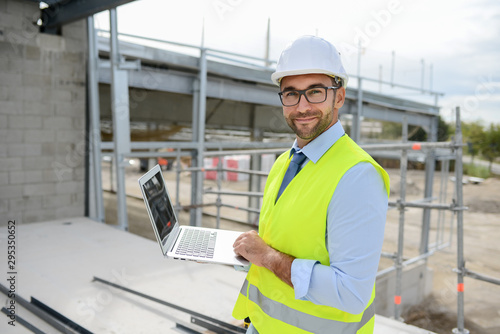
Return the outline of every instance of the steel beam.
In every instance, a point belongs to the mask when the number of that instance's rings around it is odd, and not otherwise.
[[[193,94],[193,83],[197,78],[197,74],[200,70],[199,58],[170,51],[124,42],[120,42],[121,53],[131,59],[140,59],[144,65],[141,71],[130,73],[130,86],[143,89],[171,92],[189,95]],[[220,63],[207,59],[207,97],[281,108],[279,101],[276,95],[277,88],[271,84],[269,78],[270,71],[266,71],[224,63]],[[432,118],[438,115],[440,109],[436,106],[370,92],[349,87],[346,94],[347,105],[340,110],[342,114],[349,113],[367,118],[401,123],[403,114],[407,115],[407,120],[409,125],[421,126],[427,129],[431,128]],[[105,71],[101,71],[100,83],[110,83],[109,75]],[[104,44],[105,38],[100,38],[100,47],[102,54],[109,53],[108,47]],[[158,65],[167,66],[169,69],[152,68]],[[365,77],[361,80],[370,80]],[[207,52],[207,57],[211,54]]]
[[[282,108],[276,94],[277,89],[271,86],[261,85],[255,85],[234,81],[228,78],[215,78],[207,76],[207,97]],[[194,74],[177,70],[163,70],[148,68],[143,65],[140,71],[129,72],[129,86],[136,88],[192,95],[194,82],[197,78]],[[369,96],[368,92],[363,92],[363,116],[367,118],[401,123],[403,115],[407,116],[408,124],[430,128],[435,115],[423,105],[418,104],[406,107],[411,111],[405,110],[405,107],[397,106],[398,101],[384,103]],[[357,112],[356,94],[348,94],[346,105],[340,110],[341,114],[349,114]],[[110,84],[111,78],[109,71],[100,71],[99,82]],[[257,123],[262,123],[257,119]]]
[[[55,33],[65,24],[85,18],[97,13],[126,4],[134,0],[87,0],[85,1],[45,1],[49,6],[41,11],[42,25],[42,29],[44,32]]]
[[[156,48],[139,45],[127,42],[120,42],[121,52],[131,58],[136,58],[153,65],[160,65],[169,64],[173,68],[188,70],[192,72],[199,71],[199,62],[197,57],[182,54],[166,50],[161,50]],[[244,67],[231,64],[226,61],[220,62],[207,59],[207,72],[222,77],[227,77],[239,80],[250,81],[275,87],[270,78],[272,70],[263,70],[262,68]],[[123,36],[139,38],[148,41],[153,41],[170,45],[179,45],[179,43],[167,42],[160,40],[125,34],[119,34]],[[100,49],[104,54],[109,52],[109,48],[107,45],[106,38],[100,38]],[[221,51],[206,49],[208,57],[222,52]],[[180,45],[193,49],[202,50],[199,46]],[[233,57],[237,54],[231,53]],[[228,54],[226,51],[221,53]],[[248,58],[248,56],[243,57]]]
[[[206,94],[208,98],[222,99],[227,100],[281,107],[277,94],[278,90],[276,87],[238,82],[228,78],[218,78],[207,76],[207,90]],[[160,70],[149,68],[145,68],[143,65],[141,70],[130,73],[130,86],[136,88],[169,92],[191,95],[193,92],[193,81],[197,80],[196,75],[188,72],[184,72],[176,70]],[[110,74],[104,71],[100,71],[100,83],[110,83]]]

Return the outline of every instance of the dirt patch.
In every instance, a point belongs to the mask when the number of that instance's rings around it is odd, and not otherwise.
[[[496,178],[489,178],[478,184],[467,183],[463,186],[464,196],[464,204],[468,207],[470,212],[478,212],[500,214],[500,179]]]
[[[468,207],[471,212],[475,212],[492,213],[496,214],[500,213],[500,201],[490,200],[486,200],[475,197],[474,197],[465,202],[464,204]]]
[[[452,330],[457,327],[457,314],[439,304],[433,294],[424,300],[421,304],[410,307],[403,312],[402,316],[405,320],[405,323],[413,325],[417,327],[429,330],[436,333],[452,333]],[[476,324],[466,319],[465,322],[465,327],[470,333],[483,334],[491,334],[495,333],[498,334],[498,332],[489,331],[485,330]]]
[[[421,183],[419,184],[415,180],[411,178],[407,178],[405,191],[406,195],[418,195],[423,193],[424,186],[425,185]],[[401,187],[401,185],[400,178],[392,179],[391,177],[391,181],[390,194],[392,196],[399,196]]]

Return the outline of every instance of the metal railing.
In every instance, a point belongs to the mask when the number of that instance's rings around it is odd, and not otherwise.
[[[119,33],[119,37],[125,37],[133,40],[139,43],[150,42],[161,44],[167,46],[182,47],[180,48],[195,50],[198,52],[205,50],[210,57],[218,59],[232,63],[241,64],[261,69],[271,70],[271,65],[276,65],[276,61],[266,58],[256,57],[248,55],[216,49],[190,44],[171,41],[123,33]],[[101,29],[95,29],[99,36],[110,38],[110,31]]]

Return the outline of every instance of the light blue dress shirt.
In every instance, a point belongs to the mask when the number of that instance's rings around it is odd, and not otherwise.
[[[308,300],[316,304],[331,306],[353,314],[360,314],[369,302],[376,276],[384,237],[384,232],[388,202],[388,198],[382,177],[370,163],[364,162],[356,165],[347,171],[338,183],[327,210],[327,221],[326,242],[330,260],[330,266],[323,265],[314,260],[296,259],[292,262],[291,277],[294,288],[296,299]],[[305,146],[301,150],[307,157],[302,166],[308,163],[316,163],[331,146],[346,133],[339,121],[326,131]],[[300,152],[296,141],[292,147]],[[305,230],[308,224],[304,224]]]

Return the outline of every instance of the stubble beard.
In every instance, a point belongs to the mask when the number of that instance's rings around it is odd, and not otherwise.
[[[325,113],[323,113],[319,110],[313,110],[309,112],[303,113],[299,113],[294,117],[291,114],[286,120],[287,123],[297,136],[303,140],[310,141],[318,136],[331,126],[333,124],[334,114],[334,109],[336,97],[336,91],[334,91],[334,95],[332,104],[330,110],[325,110]],[[317,116],[321,117],[319,121],[312,129],[308,130],[307,128],[301,129],[293,122],[295,118],[306,117],[315,117]]]
[[[299,124],[298,127],[294,121],[295,118],[287,118],[286,120],[288,125],[294,132],[298,137],[304,140],[310,140],[316,138],[320,134],[326,130],[331,124],[333,120],[333,112],[329,111],[325,117],[320,118],[316,125],[315,125],[310,129],[306,127],[303,127]],[[303,113],[296,115],[299,117],[314,117],[321,116],[321,112],[317,111],[318,112],[313,112]]]
[[[309,112],[303,113],[298,113],[294,118],[291,114],[289,118],[285,118],[287,123],[297,136],[303,140],[310,141],[318,136],[331,126],[333,124],[334,114],[334,104],[333,102],[331,108],[323,113],[319,110],[313,110]],[[319,115],[320,119],[319,122],[311,129],[304,128],[302,129],[297,126],[294,121],[295,118],[306,117],[315,117]],[[336,97],[336,93],[334,96],[334,102]]]

